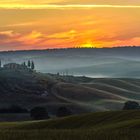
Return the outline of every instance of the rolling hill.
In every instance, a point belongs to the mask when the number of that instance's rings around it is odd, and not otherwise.
[[[55,115],[59,107],[65,106],[69,108],[72,112],[74,114],[86,113],[91,112],[98,111],[121,110],[125,102],[129,100],[140,102],[140,79],[104,78],[93,78],[83,77],[65,76],[49,74],[44,74],[36,72],[32,72],[13,70],[0,70],[0,108],[7,107],[13,105],[18,105],[28,109],[30,109],[36,106],[41,106],[46,107],[50,115],[56,116]],[[7,117],[1,115],[0,120],[3,121],[12,121],[25,120],[29,120],[29,115],[25,115],[25,119],[22,115],[19,120],[18,117],[11,116],[12,119],[9,118],[9,114]]]

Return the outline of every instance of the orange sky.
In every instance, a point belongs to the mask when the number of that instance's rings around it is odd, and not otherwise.
[[[1,17],[0,26],[0,50],[40,49],[55,48],[78,47],[76,46],[87,47],[109,47],[134,45],[136,46],[140,45],[140,31],[139,27],[140,21],[140,0],[135,0],[132,1],[128,0],[119,0],[115,3],[114,0],[95,0],[93,4],[93,0],[86,0],[82,2],[79,0],[76,1],[72,0],[39,0],[41,1],[35,0],[32,3],[32,0],[0,0],[0,19]]]

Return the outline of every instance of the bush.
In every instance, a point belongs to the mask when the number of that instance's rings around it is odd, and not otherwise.
[[[139,103],[138,103],[134,101],[127,101],[124,105],[123,110],[127,110],[140,109]]]
[[[63,117],[67,116],[72,115],[71,109],[70,111],[68,108],[64,107],[60,107],[57,112],[56,116],[59,117]]]
[[[28,113],[28,110],[17,105],[13,105],[8,108],[0,108],[0,113]]]
[[[32,109],[31,108],[30,114],[31,118],[35,120],[41,120],[50,118],[47,111],[45,107],[36,107]]]

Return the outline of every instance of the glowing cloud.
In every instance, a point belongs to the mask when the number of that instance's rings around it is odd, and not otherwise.
[[[40,5],[42,4],[38,5],[34,4],[35,5],[31,4],[27,5],[28,4],[0,4],[0,8],[3,9],[71,9],[76,8],[83,9],[98,8],[140,8],[140,5],[91,5],[93,4],[87,5],[76,4],[66,5],[57,5],[49,4],[51,5],[47,4],[44,4]]]

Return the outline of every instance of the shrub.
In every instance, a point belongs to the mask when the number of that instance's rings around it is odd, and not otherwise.
[[[57,111],[57,112],[56,116],[59,117],[63,117],[67,116],[72,115],[71,109],[70,111],[68,108],[64,107],[60,107]]]
[[[8,108],[0,108],[0,113],[28,113],[28,110],[17,105],[13,105]]]
[[[124,105],[123,110],[127,110],[140,109],[139,103],[138,103],[134,101],[127,101]]]
[[[33,107],[35,108],[31,109],[30,114],[31,118],[35,120],[37,120],[48,119],[49,117],[48,113],[45,107]]]

